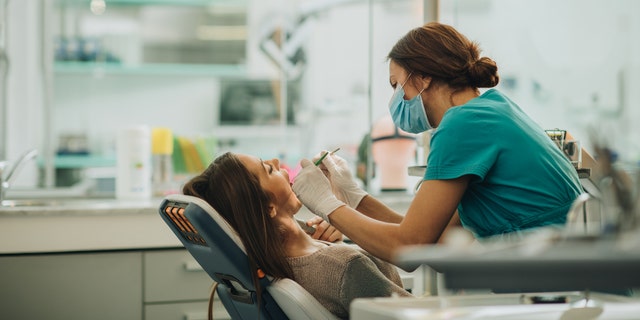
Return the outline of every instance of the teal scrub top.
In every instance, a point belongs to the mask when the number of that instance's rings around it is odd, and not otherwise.
[[[432,136],[424,180],[448,180],[471,174],[468,187],[457,208],[462,224],[479,238],[484,238],[544,226],[564,224],[571,204],[583,190],[576,171],[570,162],[546,134],[543,129],[530,118],[512,101],[496,89],[491,89],[463,105],[450,108],[444,115],[442,120]]]

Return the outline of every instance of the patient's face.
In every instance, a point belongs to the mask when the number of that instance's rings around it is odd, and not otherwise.
[[[279,213],[288,213],[295,214],[301,208],[302,204],[295,195],[290,184],[289,176],[286,170],[280,168],[279,159],[263,160],[253,156],[240,154],[236,154],[245,167],[253,174],[258,177],[262,188],[274,196],[273,203],[276,207]]]

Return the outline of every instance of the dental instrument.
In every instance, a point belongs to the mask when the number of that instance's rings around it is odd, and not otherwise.
[[[337,148],[331,152],[327,152],[325,153],[314,163],[316,167],[317,166],[320,165],[324,159],[327,155],[332,154],[332,155],[341,149],[339,147]]]
[[[300,227],[307,233],[311,235],[315,233],[316,229],[314,226],[308,226],[305,221],[298,218],[296,218],[296,220]]]

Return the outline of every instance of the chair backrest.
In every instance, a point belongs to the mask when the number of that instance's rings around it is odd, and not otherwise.
[[[214,281],[218,283],[217,292],[229,315],[234,319],[336,319],[336,317],[323,307],[319,302],[297,283],[288,278],[275,281],[266,276],[260,280],[261,286],[267,290],[262,292],[262,298],[258,306],[257,293],[251,275],[256,270],[251,270],[245,248],[235,230],[205,201],[197,197],[175,194],[164,198],[159,209],[160,215],[188,251]]]

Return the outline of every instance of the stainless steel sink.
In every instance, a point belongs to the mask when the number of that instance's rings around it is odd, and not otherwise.
[[[60,214],[109,214],[118,213],[122,214],[143,213],[155,212],[156,211],[162,199],[156,198],[140,200],[123,200],[112,198],[91,198],[83,197],[81,198],[42,198],[20,199],[11,199],[0,201],[0,215],[31,214],[39,215]]]
[[[78,207],[76,206],[88,207],[86,206],[94,207],[108,204],[108,200],[102,199],[91,199],[84,198],[80,199],[25,199],[3,200],[1,204],[0,203],[0,208],[32,207]]]
[[[74,186],[68,187],[35,188],[22,188],[16,187],[6,190],[5,199],[11,199],[9,200],[18,199],[22,200],[25,199],[29,200],[32,199],[50,199],[54,200],[61,199],[77,199],[86,198],[88,194],[89,185],[79,184]]]
[[[60,205],[61,203],[60,201],[56,200],[33,200],[21,199],[19,200],[3,200],[1,204],[0,205],[3,207],[14,207],[35,206],[45,206]]]
[[[16,200],[2,200],[2,207],[47,207],[67,205],[76,201],[52,199],[18,199]]]
[[[37,188],[12,188],[7,190],[5,199],[0,202],[0,208],[45,207],[60,207],[85,205],[97,203],[95,198],[87,197],[89,185],[82,183],[69,187]]]

